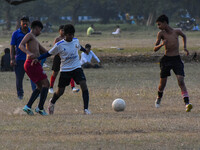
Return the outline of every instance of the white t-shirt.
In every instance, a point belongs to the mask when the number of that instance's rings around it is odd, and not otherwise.
[[[91,49],[88,55],[86,53],[82,52],[81,55],[81,62],[80,60],[81,64],[82,65],[85,63],[91,63],[92,58],[95,58],[98,63],[100,62],[99,58],[96,56],[92,50]]]
[[[82,49],[81,48],[80,43],[79,45],[79,40],[76,38],[75,38],[70,42],[68,42],[65,40],[64,39],[56,43],[54,46],[48,53],[54,55],[59,54],[61,59],[61,60],[60,72],[65,72],[72,71],[78,68],[81,68],[81,66],[79,58],[78,50]]]

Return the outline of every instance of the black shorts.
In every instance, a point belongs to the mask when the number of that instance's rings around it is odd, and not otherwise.
[[[86,78],[82,69],[83,68],[78,68],[72,71],[66,72],[60,72],[60,76],[58,86],[59,88],[63,88],[69,85],[71,80],[71,78],[73,78],[77,85],[78,83],[79,85],[80,81],[84,81],[82,80],[86,81]]]
[[[160,70],[161,68],[160,77],[162,78],[166,78],[166,77],[171,75],[170,70],[172,69],[175,74],[178,75],[185,76],[184,69],[184,65],[179,55],[177,56],[163,56],[160,61]]]
[[[55,72],[59,72],[60,70],[61,59],[59,55],[57,55],[59,54],[55,55],[53,61],[52,70]]]

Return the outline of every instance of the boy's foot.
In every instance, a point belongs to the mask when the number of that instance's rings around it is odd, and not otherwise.
[[[35,112],[39,113],[39,114],[44,116],[48,115],[44,109],[42,110],[41,110],[37,107],[35,110]]]
[[[92,113],[87,109],[84,109],[84,114],[89,115]]]
[[[190,104],[190,103],[186,105],[186,112],[190,112],[193,107],[192,104]]]
[[[73,87],[72,90],[74,93],[77,92],[81,91],[80,90],[80,89]]]
[[[29,115],[34,115],[34,114],[31,108],[29,108],[26,104],[23,109],[23,111],[27,113]]]
[[[53,88],[49,88],[49,93],[53,94],[54,92]]]
[[[155,102],[155,107],[158,108],[160,107],[161,99],[162,98],[157,98]]]
[[[54,105],[56,104],[51,103],[52,98],[51,100],[50,98],[49,103],[48,110],[50,115],[52,115],[54,112]]]

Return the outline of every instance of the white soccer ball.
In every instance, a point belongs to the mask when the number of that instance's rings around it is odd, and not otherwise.
[[[124,111],[126,106],[126,104],[124,100],[120,98],[115,99],[112,103],[112,107],[115,111],[119,112],[120,111]]]

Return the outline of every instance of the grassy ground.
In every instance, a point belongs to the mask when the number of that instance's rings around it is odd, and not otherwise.
[[[156,91],[159,78],[159,69],[158,64],[137,64],[115,65],[107,65],[102,69],[96,70],[90,69],[85,71],[90,94],[90,108],[93,114],[90,116],[83,115],[82,106],[81,93],[72,93],[69,87],[56,104],[55,114],[52,116],[43,117],[39,115],[32,116],[28,116],[22,112],[21,108],[26,104],[31,92],[29,81],[26,75],[24,83],[25,95],[24,100],[20,101],[16,98],[15,86],[14,84],[15,78],[14,73],[1,73],[0,79],[1,81],[0,107],[0,134],[0,150],[10,149],[63,149],[114,149],[120,150],[125,149],[200,149],[200,137],[199,133],[200,129],[199,110],[200,105],[199,98],[199,82],[200,78],[198,69],[200,65],[195,63],[188,63],[185,65],[186,77],[186,83],[194,108],[191,113],[186,113],[180,90],[178,86],[174,75],[168,80],[168,84],[163,98],[162,107],[158,109],[154,108],[154,102],[156,95]],[[125,111],[118,113],[113,111],[111,107],[112,100],[119,97],[126,101],[127,106]],[[51,71],[47,71],[48,76],[50,76]],[[45,108],[47,108],[48,102],[45,102]],[[53,96],[49,94],[47,100]],[[33,106],[34,109],[38,101]]]
[[[13,72],[1,72],[0,80],[2,81],[0,85],[0,149],[4,150],[39,149],[57,150],[70,149],[85,149],[98,150],[111,149],[115,150],[130,149],[200,149],[200,137],[199,133],[200,129],[199,109],[200,105],[199,98],[199,85],[198,81],[200,80],[199,71],[200,64],[196,63],[185,63],[186,80],[185,80],[194,108],[191,113],[186,113],[181,94],[174,75],[169,79],[162,103],[162,107],[158,109],[154,108],[154,102],[156,97],[157,87],[159,80],[159,65],[155,63],[103,64],[104,68],[98,70],[90,69],[85,71],[90,94],[90,108],[93,114],[90,116],[83,115],[82,108],[81,92],[73,94],[68,86],[65,93],[56,103],[55,114],[52,116],[43,117],[39,115],[32,116],[28,116],[22,112],[22,108],[27,102],[31,94],[30,80],[25,75],[24,85],[25,95],[24,100],[20,101],[16,98],[15,80],[15,76]],[[144,30],[146,31],[129,32],[124,30],[120,38],[111,36],[110,32],[106,31],[100,36],[86,37],[85,32],[79,31],[75,34],[79,39],[81,44],[91,43],[95,53],[99,56],[107,55],[111,56],[120,55],[134,55],[141,54],[155,55],[152,51],[153,46],[156,38],[157,30]],[[199,32],[186,32],[188,39],[188,49],[192,51],[199,51]],[[126,102],[127,106],[125,111],[118,113],[113,111],[111,107],[112,101],[117,98],[123,98]],[[48,34],[44,33],[39,37],[39,41],[49,50],[52,46],[53,39],[57,36],[57,33]],[[0,44],[0,49],[2,50],[9,45],[11,33],[1,33]],[[45,68],[49,78],[51,73],[50,69]],[[46,63],[51,66],[50,59]],[[47,101],[53,96],[49,94]],[[117,48],[124,48],[124,50],[117,50]],[[45,102],[46,109],[49,102]],[[33,106],[35,109],[38,101]],[[163,53],[162,49],[159,54]],[[55,84],[57,86],[57,79]]]

